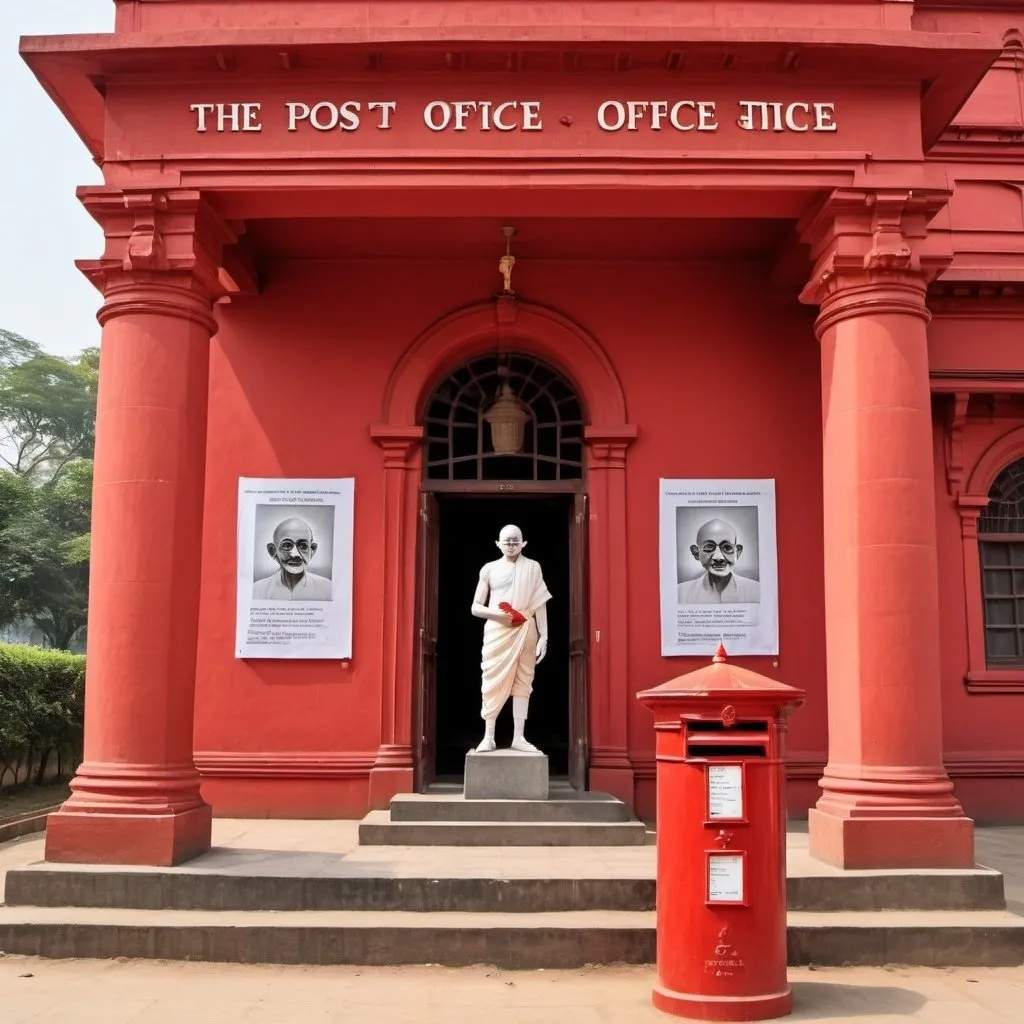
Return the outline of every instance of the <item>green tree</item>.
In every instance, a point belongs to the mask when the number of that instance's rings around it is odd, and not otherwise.
[[[0,517],[0,626],[27,620],[40,629],[50,646],[66,650],[85,625],[87,612],[92,470],[99,350],[87,348],[76,359],[66,360],[43,353],[36,344],[9,331],[0,331],[0,464]]]
[[[37,486],[9,471],[0,472],[0,625],[28,619],[42,632],[49,646],[66,651],[87,622],[88,572],[92,461],[83,459],[67,464],[60,478]]]
[[[88,348],[73,361],[42,353],[33,343],[5,331],[0,346],[0,460],[14,474],[40,481],[58,478],[68,464],[77,459],[92,457],[95,432],[96,391],[98,380],[98,350]]]
[[[24,362],[31,358],[42,354],[42,351],[36,343],[29,340],[14,332],[0,328],[0,368],[7,368]]]

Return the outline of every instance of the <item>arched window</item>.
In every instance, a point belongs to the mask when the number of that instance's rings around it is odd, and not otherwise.
[[[580,401],[571,385],[553,368],[529,356],[511,355],[478,357],[456,368],[438,386],[429,400],[424,421],[426,450],[425,469],[426,479],[459,481],[508,480],[538,481],[579,480],[582,476],[583,415]]]
[[[978,524],[984,610],[986,662],[990,668],[1024,666],[1024,459],[1019,459],[1004,469],[995,480],[989,492],[989,504],[981,513]]]

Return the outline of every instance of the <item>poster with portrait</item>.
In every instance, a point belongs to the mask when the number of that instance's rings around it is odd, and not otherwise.
[[[236,658],[349,659],[352,653],[352,592],[354,479],[275,479],[239,478],[236,631]]]
[[[708,480],[660,479],[659,534],[662,655],[713,655],[720,642],[731,655],[778,655],[778,587],[774,480]]]

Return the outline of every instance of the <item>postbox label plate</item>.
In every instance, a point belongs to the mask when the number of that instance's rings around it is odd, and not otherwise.
[[[733,821],[745,821],[744,767],[742,763],[734,764],[706,764],[706,800],[707,822]]]
[[[746,859],[744,851],[726,852],[707,851],[707,904],[717,904],[746,905]]]

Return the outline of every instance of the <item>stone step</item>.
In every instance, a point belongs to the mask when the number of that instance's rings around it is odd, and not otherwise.
[[[201,910],[274,910],[435,911],[528,913],[591,910],[644,911],[654,909],[656,884],[651,869],[606,867],[602,877],[573,877],[594,869],[568,863],[546,863],[547,875],[524,875],[524,866],[463,862],[464,854],[443,871],[397,874],[395,865],[341,857],[309,867],[316,875],[264,874],[250,863],[233,873],[187,865],[176,869],[131,869],[101,866],[71,867],[48,864],[8,871],[5,898],[9,905]],[[861,872],[844,875],[792,875],[786,880],[789,911],[819,912],[893,910],[1004,910],[1003,877],[997,872],[977,870],[899,873]]]
[[[495,846],[518,847],[558,846],[642,846],[649,842],[646,826],[640,820],[601,823],[565,822],[391,821],[388,811],[372,811],[359,824],[359,843],[364,845],[415,846]]]
[[[645,911],[654,909],[655,882],[652,878],[621,878],[384,877],[361,875],[349,877],[292,877],[188,873],[184,871],[65,870],[50,868],[8,871],[4,898],[9,906],[116,908],[157,910],[272,911],[397,911],[420,912],[522,913],[604,910],[619,911]]]
[[[527,800],[465,799],[459,794],[403,794],[393,797],[390,804],[390,818],[391,822],[427,821],[450,822],[574,822],[595,823],[624,822],[635,820],[628,806],[620,800],[608,794],[592,792],[578,793],[553,790],[548,800]]]
[[[69,958],[138,958],[255,963],[384,965],[389,964],[494,965],[505,969],[576,968],[589,964],[654,962],[655,948],[655,914],[604,911],[539,914],[496,914],[306,911],[298,912],[164,911],[157,917],[147,910],[18,907],[0,906],[0,949],[9,954]],[[980,912],[890,912],[843,914],[790,914],[787,928],[790,965],[1014,966],[1024,963],[1024,919],[1003,911]]]

